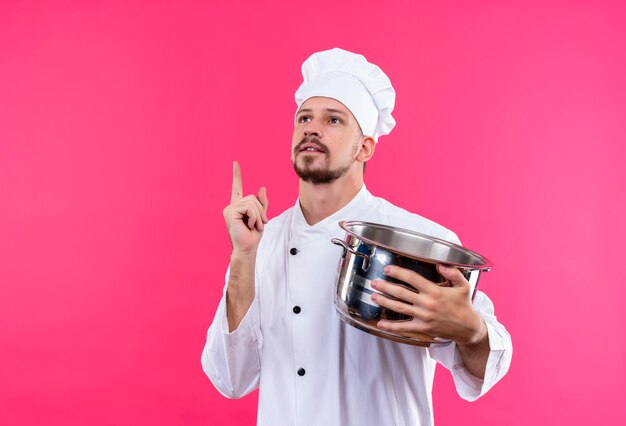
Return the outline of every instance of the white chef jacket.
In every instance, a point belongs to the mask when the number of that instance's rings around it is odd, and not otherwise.
[[[361,220],[401,227],[458,243],[455,233],[429,220],[401,209],[382,199],[371,195],[364,185],[353,200],[341,210],[313,226],[308,225],[301,210],[299,202],[266,225],[257,253],[254,301],[237,329],[229,334],[225,301],[226,289],[208,333],[202,359],[203,369],[219,392],[229,398],[240,398],[260,386],[257,425],[266,426],[299,425],[351,426],[388,425],[433,425],[432,386],[436,363],[440,363],[452,372],[458,394],[466,400],[475,400],[492,387],[509,369],[512,351],[510,336],[494,315],[493,304],[483,292],[477,292],[473,303],[487,324],[490,348],[484,381],[476,378],[465,370],[455,344],[427,348],[394,342],[368,334],[344,323],[335,311],[334,294],[342,248],[330,243],[332,238],[345,238],[345,232],[338,225],[339,220]]]

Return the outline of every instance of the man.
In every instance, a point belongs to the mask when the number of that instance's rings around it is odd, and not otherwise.
[[[304,81],[296,93],[297,110],[292,141],[292,161],[300,182],[297,204],[269,222],[267,216],[268,199],[264,187],[254,195],[243,196],[240,166],[234,163],[231,203],[223,211],[233,248],[223,297],[209,331],[202,359],[204,370],[218,390],[228,398],[239,398],[260,386],[258,425],[433,425],[431,391],[436,361],[452,371],[458,393],[467,400],[475,400],[493,386],[508,370],[512,349],[509,335],[493,315],[493,304],[479,291],[472,306],[468,284],[459,271],[439,265],[439,272],[455,285],[443,288],[408,270],[393,266],[386,274],[414,286],[420,293],[413,293],[379,280],[372,286],[404,302],[374,295],[375,303],[413,316],[409,322],[379,321],[380,329],[416,337],[426,335],[454,340],[449,346],[425,347],[407,345],[376,337],[343,323],[334,311],[333,296],[341,250],[329,241],[346,235],[337,224],[341,220],[362,220],[406,228],[458,243],[457,235],[433,222],[408,212],[370,194],[363,184],[364,163],[372,158],[379,137],[389,133],[396,123],[391,115],[396,93],[384,72],[363,57],[337,48],[312,55],[303,65]]]

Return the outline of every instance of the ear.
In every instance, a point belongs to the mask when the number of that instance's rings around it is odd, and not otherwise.
[[[360,162],[365,162],[369,160],[373,156],[376,147],[376,143],[373,138],[369,136],[363,137],[361,148],[357,156],[357,160]]]

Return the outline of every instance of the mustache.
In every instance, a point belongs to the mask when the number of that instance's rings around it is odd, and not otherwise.
[[[303,146],[308,143],[313,144],[322,152],[326,153],[328,152],[328,148],[322,143],[319,140],[316,136],[305,136],[299,144],[294,148],[294,152],[300,152]]]

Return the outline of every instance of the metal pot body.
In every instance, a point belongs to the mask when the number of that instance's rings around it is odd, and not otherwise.
[[[473,301],[481,271],[489,270],[491,265],[485,258],[460,246],[422,234],[393,227],[367,222],[340,222],[340,226],[347,232],[345,240],[333,239],[332,243],[343,246],[343,253],[339,263],[339,273],[335,296],[335,307],[343,321],[355,327],[371,334],[398,342],[421,346],[440,345],[450,344],[449,340],[424,336],[420,338],[403,336],[378,329],[376,325],[379,320],[409,321],[411,317],[380,306],[371,300],[371,296],[375,291],[393,300],[392,296],[379,292],[371,287],[372,280],[378,279],[387,281],[403,287],[411,291],[418,292],[414,287],[384,274],[384,266],[395,265],[414,271],[429,280],[443,286],[451,286],[435,268],[438,263],[458,268],[468,281],[471,287],[471,297]]]

